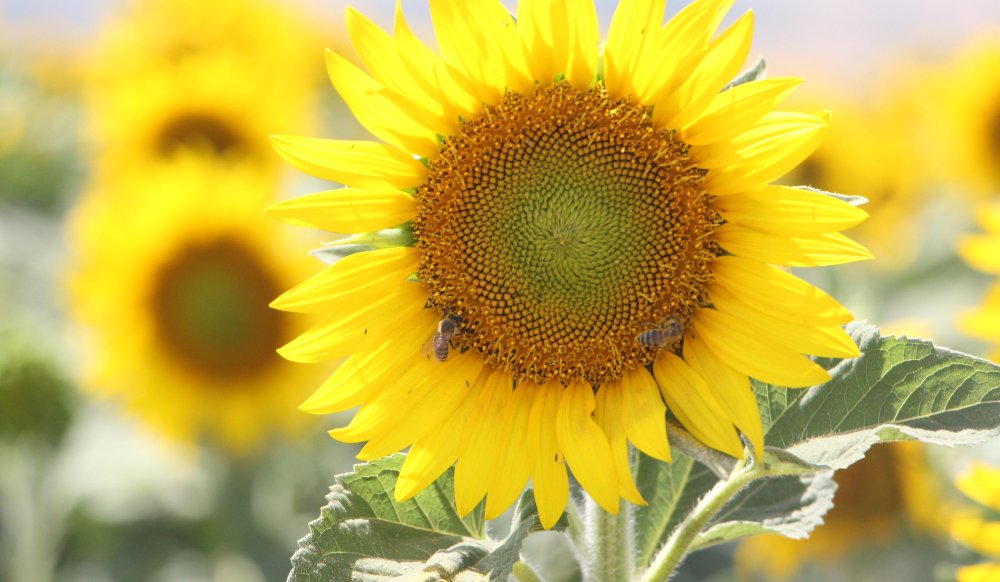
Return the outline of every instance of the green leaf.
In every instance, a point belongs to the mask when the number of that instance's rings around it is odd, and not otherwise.
[[[822,516],[831,508],[836,485],[832,479],[833,471],[811,465],[784,451],[768,448],[761,470],[761,478],[753,482],[721,510],[695,542],[692,550],[760,533],[773,533],[795,538],[803,538],[822,521]],[[719,480],[707,467],[674,450],[673,463],[664,463],[641,454],[638,462],[636,482],[648,505],[634,509],[637,549],[637,566],[646,566],[656,551],[695,505]]]
[[[543,530],[537,512],[532,490],[528,489],[523,493],[515,508],[509,534],[490,554],[486,556],[476,565],[476,569],[488,573],[490,582],[506,581],[511,574],[515,563],[520,559],[520,549],[527,536],[531,533]],[[550,531],[560,531],[565,530],[568,524],[565,513]]]
[[[765,467],[768,471],[798,473],[757,480],[743,490],[721,510],[694,544],[697,549],[752,535],[767,533],[778,534],[795,539],[803,539],[816,527],[822,523],[822,518],[833,505],[833,499],[837,486],[833,479],[833,470],[820,470],[779,449],[767,449],[765,456]]]
[[[1000,435],[1000,366],[991,362],[936,346],[929,341],[896,337],[881,337],[875,327],[855,322],[847,328],[863,353],[860,357],[835,363],[830,369],[833,380],[807,390],[794,390],[754,382],[765,425],[767,445],[786,449],[807,462],[836,469],[844,468],[860,459],[871,445],[881,441],[916,440],[939,445],[969,445]]]
[[[299,542],[300,548],[293,556],[289,580],[295,582],[327,582],[333,580],[351,580],[353,573],[370,577],[361,579],[378,580],[379,572],[390,572],[395,568],[407,569],[415,566],[404,562],[418,562],[432,574],[440,571],[441,564],[452,564],[482,558],[469,547],[459,545],[471,538],[484,538],[484,526],[481,507],[462,519],[457,513],[454,504],[452,471],[448,472],[412,499],[402,503],[394,501],[393,490],[405,456],[396,454],[374,462],[355,466],[355,472],[339,476],[327,497],[328,503],[321,511],[321,516],[309,524],[310,533]],[[429,561],[437,554],[438,562]]]
[[[764,58],[760,57],[751,68],[742,73],[731,82],[724,87],[723,91],[731,88],[735,86],[765,78],[767,73],[767,66]]]

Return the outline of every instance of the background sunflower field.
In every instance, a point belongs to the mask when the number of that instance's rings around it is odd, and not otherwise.
[[[363,132],[323,77],[323,48],[346,48],[343,0],[100,0],[7,0],[0,3],[0,581],[252,581],[285,579],[297,539],[304,535],[335,475],[349,470],[359,447],[335,443],[324,434],[329,424],[296,409],[331,369],[286,363],[273,351],[312,324],[308,316],[271,311],[269,301],[317,269],[309,237],[264,215],[266,205],[317,189],[315,182],[291,171],[270,148],[270,134],[361,136]],[[822,148],[784,181],[868,198],[870,219],[848,233],[872,250],[876,260],[806,276],[835,295],[860,319],[881,323],[883,332],[926,338],[981,357],[1000,358],[1000,4],[971,0],[947,8],[938,2],[737,1],[736,15],[751,7],[760,18],[752,54],[766,56],[770,74],[806,77],[792,107],[834,110],[834,124]],[[965,449],[932,449],[911,442],[877,448],[864,461],[838,474],[837,507],[808,541],[760,537],[694,554],[684,565],[677,580],[945,580],[999,548],[965,544],[978,507],[952,484],[976,462],[1000,467],[1000,443]],[[580,580],[569,549],[560,537],[542,533],[527,544],[551,582]],[[404,0],[416,32],[429,40],[429,13],[423,1]],[[996,499],[968,491],[991,491],[986,469],[977,469],[978,485],[961,489],[981,505],[997,508]],[[364,11],[383,27],[391,24],[394,2],[371,0]],[[608,23],[616,2],[599,0],[600,22]]]

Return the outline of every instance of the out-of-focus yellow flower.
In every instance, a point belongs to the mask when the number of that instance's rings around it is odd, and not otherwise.
[[[824,524],[815,529],[806,540],[796,540],[774,535],[754,537],[740,544],[736,556],[736,569],[746,574],[759,574],[771,579],[788,579],[794,576],[804,564],[811,562],[834,562],[842,559],[846,553],[872,543],[887,543],[900,533],[903,527],[927,535],[937,535],[948,529],[940,509],[942,497],[925,455],[925,447],[916,441],[875,446],[868,451],[864,459],[834,475],[838,486],[834,501],[834,506],[824,518]]]
[[[964,545],[990,558],[1000,559],[1000,521],[989,521],[972,513],[968,513],[955,519],[951,525],[951,531],[954,538]],[[970,471],[957,479],[956,484],[959,490],[974,501],[995,511],[1000,511],[1000,469],[990,467],[980,464],[975,464]],[[1000,582],[1000,563],[984,563],[959,568],[957,575],[959,582]]]
[[[238,454],[260,446],[269,430],[286,431],[302,425],[306,417],[295,408],[319,371],[286,363],[274,351],[300,330],[290,316],[268,309],[268,303],[309,269],[303,247],[292,244],[260,210],[271,198],[273,189],[250,164],[222,167],[194,156],[184,156],[170,164],[158,164],[107,184],[95,183],[73,216],[72,243],[76,256],[71,282],[72,313],[86,329],[95,351],[86,358],[85,383],[93,392],[120,399],[128,409],[151,425],[183,443],[208,435]]]
[[[992,34],[983,36],[967,46],[949,66],[939,72],[936,83],[932,84],[928,100],[939,105],[928,118],[937,124],[938,133],[935,152],[939,162],[935,166],[945,180],[957,188],[951,188],[981,197],[1000,194],[1000,33],[999,29]]]
[[[320,20],[304,12],[304,3],[273,0],[131,0],[119,18],[103,30],[92,62],[94,79],[101,83],[130,83],[132,77],[149,69],[173,65],[192,59],[226,53],[247,63],[246,76],[258,76],[284,87],[289,95],[304,87],[311,88],[321,78],[317,73],[318,51],[324,48],[323,36],[315,23]]]
[[[870,218],[856,228],[852,234],[872,249],[878,260],[872,264],[887,269],[903,268],[914,259],[919,248],[919,217],[925,201],[927,172],[914,134],[912,108],[907,100],[899,96],[874,103],[862,103],[862,99],[842,95],[832,105],[836,113],[828,136],[812,156],[782,180],[785,184],[811,186],[827,191],[863,196],[870,201],[864,208],[870,213]],[[812,91],[820,96],[804,98],[809,104],[830,103],[829,95],[837,95],[835,91]]]
[[[173,157],[179,152],[194,151],[217,162],[246,161],[273,174],[281,163],[271,149],[268,136],[272,133],[306,127],[309,110],[298,97],[295,104],[282,99],[285,89],[257,76],[248,75],[243,61],[224,54],[185,61],[172,66],[148,69],[107,92],[96,86],[91,103],[94,139],[100,146],[98,166],[102,174],[118,175]]]
[[[1000,203],[980,203],[975,217],[985,232],[981,234],[968,236],[959,244],[959,252],[965,261],[973,267],[994,276],[1000,275]],[[994,360],[1000,360],[1000,282],[994,282],[979,306],[960,315],[959,326],[967,334],[990,343],[992,347],[987,357]]]

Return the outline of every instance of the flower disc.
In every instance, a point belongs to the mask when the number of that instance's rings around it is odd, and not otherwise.
[[[440,155],[430,162],[430,176],[417,193],[419,205],[413,231],[421,256],[420,278],[427,284],[431,302],[446,315],[458,316],[463,326],[454,343],[480,351],[490,364],[539,383],[583,377],[593,383],[620,379],[624,370],[651,363],[657,350],[639,343],[637,336],[671,315],[685,322],[703,302],[714,252],[708,238],[720,220],[700,185],[703,171],[695,168],[687,158],[687,147],[666,130],[653,128],[647,110],[624,99],[610,100],[601,86],[581,91],[563,83],[537,90],[532,96],[509,93],[499,105],[486,108],[480,118],[462,123],[460,132],[446,141]]]

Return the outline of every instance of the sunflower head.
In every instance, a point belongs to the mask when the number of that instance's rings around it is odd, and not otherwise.
[[[301,425],[294,413],[283,413],[300,397],[288,388],[298,381],[308,381],[312,374],[281,360],[273,350],[294,336],[298,324],[287,315],[266,308],[277,291],[302,275],[303,261],[285,261],[282,249],[300,249],[260,214],[258,208],[270,198],[270,189],[259,171],[248,166],[223,168],[188,152],[174,163],[151,165],[142,177],[99,184],[84,197],[73,218],[73,238],[77,254],[71,285],[73,315],[88,328],[96,350],[84,382],[93,391],[114,397],[151,426],[184,444],[205,436],[240,454],[261,445],[270,429],[289,430]]]
[[[626,0],[618,6],[602,53],[595,10],[590,0],[520,2],[515,19],[497,0],[430,2],[441,54],[414,37],[399,7],[392,35],[348,9],[347,29],[367,72],[331,50],[327,54],[328,73],[347,105],[378,141],[346,141],[285,137],[273,140],[281,156],[304,171],[348,186],[276,204],[271,213],[293,223],[353,234],[354,253],[275,300],[278,309],[325,313],[329,319],[280,350],[289,359],[306,362],[347,358],[302,408],[319,414],[362,406],[349,425],[330,433],[341,441],[368,441],[358,457],[368,459],[411,447],[395,490],[399,499],[409,498],[455,462],[457,508],[465,513],[486,497],[487,518],[505,510],[531,478],[543,525],[550,527],[564,510],[568,494],[567,468],[601,506],[617,512],[620,497],[643,504],[629,473],[628,442],[658,459],[669,460],[664,414],[668,410],[707,445],[741,457],[741,431],[760,451],[764,439],[749,376],[791,387],[823,382],[829,375],[803,354],[843,357],[857,356],[857,349],[840,327],[851,315],[831,297],[778,267],[827,265],[869,258],[866,250],[837,232],[863,220],[864,212],[823,194],[769,184],[810,155],[826,129],[830,116],[773,110],[799,82],[787,77],[729,85],[742,68],[752,39],[750,12],[716,36],[730,0],[697,0],[663,25],[664,3],[656,0]],[[401,225],[413,240],[402,247],[375,231]]]

